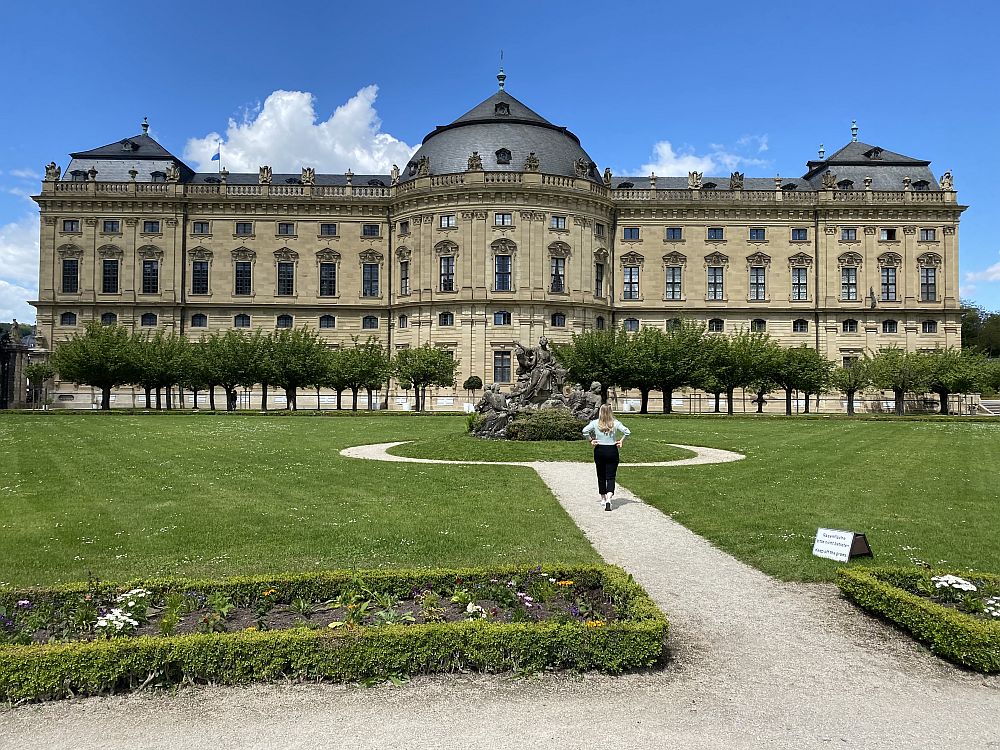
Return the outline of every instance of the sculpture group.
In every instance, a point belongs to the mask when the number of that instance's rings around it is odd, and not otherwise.
[[[585,421],[595,418],[602,401],[600,383],[594,382],[586,392],[578,386],[566,394],[566,370],[557,361],[544,335],[535,348],[517,342],[514,352],[518,365],[516,372],[516,383],[509,396],[501,392],[499,384],[494,383],[475,407],[480,417],[472,431],[480,437],[494,439],[505,439],[507,427],[519,412],[543,409],[566,409],[576,418]]]

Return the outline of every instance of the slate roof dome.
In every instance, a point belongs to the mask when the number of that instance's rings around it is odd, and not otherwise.
[[[577,161],[583,159],[587,168],[587,178],[603,185],[595,163],[580,145],[579,138],[566,128],[554,125],[502,89],[447,125],[439,126],[424,138],[420,147],[400,173],[400,183],[419,177],[419,164],[424,157],[429,158],[428,175],[466,172],[472,152],[477,152],[482,162],[482,169],[488,172],[500,171],[525,172],[525,161],[532,152],[538,160],[538,172],[573,177],[577,176]]]

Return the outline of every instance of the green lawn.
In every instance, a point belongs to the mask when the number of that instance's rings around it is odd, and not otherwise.
[[[622,461],[669,460],[684,452],[666,446],[667,442],[723,448],[744,453],[748,459],[732,464],[667,468],[621,468],[618,480],[646,501],[735,556],[772,575],[786,580],[831,581],[838,563],[811,556],[812,541],[819,526],[866,532],[878,564],[909,564],[915,559],[934,565],[1000,571],[1000,422],[941,420],[849,420],[845,418],[719,417],[645,417],[629,415],[623,417],[632,431]],[[425,441],[393,449],[406,455],[481,460],[524,460],[532,444],[478,444],[458,434],[446,441]],[[569,460],[589,460],[589,445],[569,442],[556,448],[547,443],[536,455]]]
[[[0,415],[0,584],[30,585],[82,580],[91,574],[106,579],[159,575],[210,576],[355,567],[453,566],[548,562],[585,563],[600,559],[533,470],[514,467],[434,467],[343,459],[337,452],[345,446],[410,438],[445,441],[464,428],[464,419],[414,416],[273,417],[100,414]]]

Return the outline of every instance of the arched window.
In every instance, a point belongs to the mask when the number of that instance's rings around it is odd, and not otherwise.
[[[882,323],[882,334],[893,334],[897,333],[898,329],[898,325],[897,321],[893,320],[884,320]]]
[[[71,312],[65,312],[60,315],[60,325],[65,326],[75,326],[77,323],[77,317],[75,313]]]
[[[853,190],[854,184],[852,180],[845,179],[837,182],[837,187],[839,190],[848,191]]]
[[[157,315],[153,313],[146,313],[141,316],[141,326],[148,327],[157,325]]]
[[[750,328],[751,332],[762,332],[766,331],[766,320],[758,318],[751,320]]]
[[[293,327],[293,317],[288,314],[282,314],[277,317],[276,327],[280,329],[289,329]]]
[[[724,320],[717,318],[713,318],[708,321],[708,332],[724,332]]]
[[[626,318],[623,323],[624,330],[628,332],[637,332],[639,329],[639,320],[635,318]]]
[[[408,315],[398,315],[397,327],[401,329],[408,327]]]
[[[246,314],[239,314],[234,317],[234,327],[239,328],[249,328],[251,324],[251,320],[250,315]]]
[[[166,175],[165,172],[157,171],[152,171],[150,177],[151,175],[151,181],[155,183],[161,183],[165,182]]]
[[[496,311],[494,314],[494,325],[501,326],[508,326],[512,324],[511,312],[505,311]]]
[[[842,332],[847,333],[858,333],[858,321],[854,319],[845,319],[842,324]]]
[[[207,327],[207,322],[208,320],[205,314],[198,313],[191,316],[191,327]]]
[[[117,315],[114,313],[106,312],[101,315],[101,325],[115,325],[117,322]]]
[[[793,323],[793,333],[808,333],[809,327],[808,321],[804,319],[796,319]]]
[[[678,318],[672,318],[667,320],[666,325],[667,330],[674,330],[680,328],[682,324],[681,320]]]
[[[331,329],[336,327],[336,318],[332,315],[326,314],[319,317],[319,329]]]
[[[454,325],[454,317],[453,313],[449,312],[443,312],[439,314],[438,325],[444,327],[449,327]]]
[[[560,312],[552,313],[551,320],[551,325],[554,327],[565,327],[566,323],[566,315]]]
[[[496,160],[497,164],[510,164],[512,156],[510,150],[505,148],[501,148],[495,152]]]
[[[602,316],[597,316],[595,320],[595,328],[598,330],[604,330],[606,326],[605,318]]]
[[[375,316],[369,315],[363,317],[362,322],[362,328],[368,330],[378,329],[378,318]]]

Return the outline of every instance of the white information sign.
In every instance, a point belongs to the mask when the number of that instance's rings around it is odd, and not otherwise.
[[[850,558],[850,552],[856,532],[823,528],[818,528],[812,552],[813,555],[842,562],[848,562]]]
[[[454,405],[454,397],[437,397],[436,400],[437,405],[442,406],[450,406]]]

